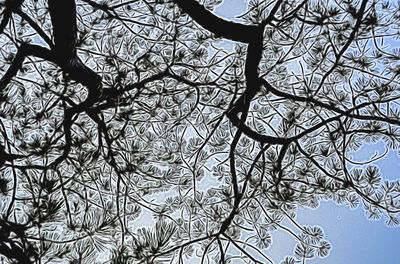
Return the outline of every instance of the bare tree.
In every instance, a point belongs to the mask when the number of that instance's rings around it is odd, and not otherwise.
[[[356,208],[360,203],[372,219],[385,218],[388,225],[399,225],[400,181],[382,180],[379,168],[373,163],[387,154],[360,163],[350,155],[367,143],[380,142],[388,149],[399,149],[400,50],[396,47],[400,33],[400,7],[385,1],[266,0],[250,1],[246,12],[233,22],[216,16],[211,10],[223,1],[211,0],[111,0],[105,1],[83,0],[7,0],[1,5],[0,106],[0,259],[13,263],[102,263],[183,263],[191,258],[202,263],[272,263],[267,250],[277,229],[287,232],[298,242],[292,256],[287,256],[281,263],[290,264],[328,255],[331,247],[319,226],[304,226],[295,219],[298,207],[318,208],[320,200],[330,200]]]

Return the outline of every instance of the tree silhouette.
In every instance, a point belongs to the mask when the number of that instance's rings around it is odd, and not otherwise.
[[[2,46],[0,73],[0,259],[9,263],[95,263],[184,263],[190,260],[205,263],[272,263],[267,251],[276,229],[288,232],[298,242],[291,256],[287,256],[281,263],[290,264],[328,255],[331,247],[319,226],[304,226],[296,220],[296,212],[299,207],[317,208],[321,199],[356,207],[361,204],[371,219],[385,218],[388,225],[399,225],[400,181],[383,180],[375,162],[387,154],[361,162],[351,156],[366,143],[380,142],[388,149],[399,150],[400,100],[400,49],[396,47],[400,33],[400,6],[384,1],[261,0],[249,2],[247,11],[233,22],[216,16],[211,10],[223,1],[213,0],[78,0],[7,0],[1,4],[0,41]]]

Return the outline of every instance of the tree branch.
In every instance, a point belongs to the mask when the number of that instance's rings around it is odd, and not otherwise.
[[[23,2],[23,0],[6,0],[5,3],[5,10],[3,13],[3,17],[0,23],[0,34],[2,34],[9,21],[10,17],[11,19],[12,12],[18,11]]]
[[[183,12],[187,13],[190,17],[207,30],[217,35],[231,40],[240,42],[245,43],[249,43],[254,37],[257,33],[259,29],[257,26],[251,25],[246,25],[225,20],[216,16],[206,9],[205,7],[194,0],[175,0],[174,2],[181,8]]]
[[[76,9],[75,0],[65,0],[61,1],[57,0],[49,0],[48,2],[50,15],[53,27],[53,34],[54,38],[55,48],[57,55],[61,59],[67,60],[71,58],[76,57],[76,44],[77,32],[76,13]]]
[[[0,81],[0,93],[18,72],[22,66],[23,62],[27,56],[33,56],[37,57],[56,63],[56,59],[51,51],[43,47],[37,45],[22,43],[18,50],[18,51],[11,65],[3,76]]]
[[[42,28],[40,28],[38,24],[30,17],[26,14],[20,10],[16,10],[15,12],[23,19],[27,21],[30,26],[38,33],[49,46],[52,50],[54,47],[54,45],[52,41],[48,35],[44,32]]]

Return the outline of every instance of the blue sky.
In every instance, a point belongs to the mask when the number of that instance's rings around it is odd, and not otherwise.
[[[312,264],[396,264],[400,263],[400,228],[390,228],[385,225],[384,220],[376,221],[368,221],[361,206],[354,210],[344,206],[338,206],[331,202],[321,202],[321,206],[316,210],[305,209],[299,210],[297,219],[299,223],[306,225],[317,225],[322,227],[325,233],[325,237],[332,245],[332,249],[329,256],[324,259],[317,258],[308,262]],[[282,232],[278,232],[273,235],[273,244],[266,253],[277,263],[286,255],[291,255],[295,246],[295,242],[289,235]],[[390,151],[385,158],[373,164],[379,166],[384,179],[396,179],[400,178],[400,159],[397,151]],[[220,16],[231,19],[245,11],[248,4],[246,0],[225,0],[223,4],[216,8],[215,13]],[[380,154],[384,153],[385,149],[383,144],[365,145],[361,150],[354,154],[355,160],[360,161],[365,160],[373,156],[376,152]]]

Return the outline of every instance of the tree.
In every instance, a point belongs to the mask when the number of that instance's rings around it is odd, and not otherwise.
[[[0,160],[0,253],[8,263],[49,263],[66,260],[70,263],[91,263],[95,261],[117,263],[183,263],[191,258],[203,263],[228,263],[239,259],[244,263],[272,263],[266,250],[271,243],[274,230],[281,229],[290,233],[298,242],[293,254],[280,262],[287,264],[329,255],[330,246],[319,226],[303,226],[295,220],[298,207],[318,207],[321,200],[330,200],[356,208],[360,203],[372,219],[385,218],[388,225],[399,225],[400,182],[384,180],[374,162],[383,156],[359,163],[350,156],[366,143],[381,142],[389,149],[399,149],[400,134],[399,128],[400,51],[397,47],[400,25],[399,6],[383,1],[266,0],[249,2],[248,11],[235,21],[224,20],[211,12],[222,0],[137,0],[133,1],[55,0],[6,0],[2,5],[0,28],[1,55]],[[223,48],[223,41],[231,41],[233,49]]]

